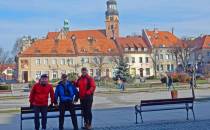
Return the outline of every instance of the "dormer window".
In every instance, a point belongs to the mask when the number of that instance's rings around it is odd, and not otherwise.
[[[132,46],[131,51],[135,51],[135,47],[134,49]]]
[[[95,47],[94,52],[99,52],[99,49],[96,48]]]
[[[90,45],[91,45],[96,41],[94,37],[93,36],[89,36],[87,39]]]
[[[147,50],[148,52],[148,48],[144,48],[145,53]]]
[[[108,51],[109,52],[113,51],[113,49],[109,48]]]
[[[129,51],[129,48],[125,47],[127,48],[124,48],[124,51],[127,52]]]
[[[160,48],[164,48],[165,46],[166,45],[162,44],[161,43]]]
[[[87,50],[83,48],[82,50],[81,48],[81,52],[87,52]]]

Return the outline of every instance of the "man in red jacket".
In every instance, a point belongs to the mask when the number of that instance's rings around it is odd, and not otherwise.
[[[92,108],[93,98],[94,92],[96,88],[95,82],[93,78],[89,76],[86,68],[82,68],[81,72],[82,74],[77,81],[77,83],[76,84],[79,89],[79,91],[80,101],[83,108],[84,117],[85,127],[82,129],[86,129],[88,130],[92,129],[92,125],[91,127],[92,121]]]
[[[44,75],[42,75],[38,83],[35,84],[32,89],[30,93],[29,101],[30,103],[30,107],[34,109],[34,113],[35,119],[34,117],[35,130],[39,130],[40,125],[39,118],[39,113],[41,113],[42,117],[42,130],[46,130],[47,119],[48,103],[48,98],[50,93],[51,102],[50,106],[52,106],[54,102],[54,91],[52,87],[53,86],[48,83],[48,77],[45,73]]]

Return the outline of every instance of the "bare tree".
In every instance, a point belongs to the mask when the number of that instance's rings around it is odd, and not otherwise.
[[[3,48],[0,48],[0,64],[6,64],[6,62],[9,56],[9,54],[8,56],[9,52],[5,52]]]
[[[152,60],[153,64],[154,72],[154,76],[157,77],[157,71],[158,59],[159,53],[158,48],[155,48],[155,47],[151,49],[150,56]]]
[[[183,40],[179,42],[171,51],[171,53],[175,56],[176,60],[176,62],[177,66],[178,65],[179,60],[185,72],[187,69],[188,65],[190,61],[190,53],[191,49],[190,42],[189,40]]]
[[[101,77],[101,75],[105,68],[105,65],[109,64],[105,61],[105,56],[97,56],[95,57],[94,57],[91,63],[90,63],[92,67],[96,68],[98,71],[98,76]]]

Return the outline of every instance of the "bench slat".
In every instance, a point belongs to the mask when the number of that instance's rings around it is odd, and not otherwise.
[[[140,105],[143,106],[148,106],[159,105],[174,104],[180,104],[189,103],[193,103],[194,102],[193,98],[184,98],[180,99],[168,99],[154,100],[142,100]]]
[[[34,113],[34,110],[29,107],[21,107],[21,114],[25,114]],[[58,108],[52,107],[53,108],[48,108],[48,112],[57,112],[60,110]],[[75,110],[82,110],[82,108],[80,104],[76,104],[74,107]],[[67,111],[67,110],[66,109],[66,111]]]
[[[26,117],[22,117],[22,120],[29,120],[34,119],[34,116],[30,116]],[[51,115],[47,116],[47,118],[58,118],[60,116],[58,115]],[[65,117],[71,117],[71,115],[69,114],[67,115],[63,116]],[[82,114],[80,113],[78,114],[75,115],[77,116],[82,116]],[[43,117],[40,116],[39,118],[41,119]]]

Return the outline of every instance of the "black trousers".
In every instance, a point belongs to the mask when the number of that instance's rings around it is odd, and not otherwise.
[[[81,104],[83,109],[84,119],[84,123],[90,125],[92,124],[92,107],[93,99],[93,95],[89,95],[91,96],[87,96],[83,99],[81,99]]]
[[[63,130],[64,121],[64,117],[65,113],[66,110],[70,112],[71,116],[72,123],[74,128],[74,130],[78,130],[78,126],[77,119],[74,107],[74,104],[71,102],[61,102],[59,105],[60,116],[59,117],[59,129],[62,130]]]
[[[42,122],[41,120],[42,128],[42,129],[46,129],[47,119],[47,115],[48,107],[46,106],[34,106],[34,115],[35,119],[34,117],[35,130],[39,130],[40,126],[40,121],[39,116],[41,112]]]

